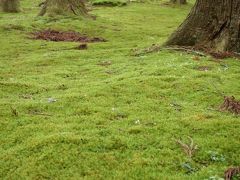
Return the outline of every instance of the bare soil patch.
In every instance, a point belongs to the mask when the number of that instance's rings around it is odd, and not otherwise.
[[[212,69],[211,67],[205,66],[198,66],[196,69],[200,71],[208,71]]]
[[[58,41],[73,42],[81,42],[86,43],[101,42],[105,42],[107,41],[103,38],[99,37],[89,37],[85,35],[83,35],[77,32],[73,31],[60,31],[48,29],[49,30],[45,30],[32,33],[33,37],[33,39],[37,39],[51,41],[60,42]]]
[[[88,49],[88,45],[84,43],[85,44],[81,44],[77,47],[74,49],[80,50],[84,50]]]
[[[97,65],[101,66],[105,66],[106,67],[112,65],[112,62],[110,61],[101,61],[103,62],[99,62]]]

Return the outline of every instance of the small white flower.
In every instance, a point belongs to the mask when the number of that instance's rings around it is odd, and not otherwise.
[[[48,98],[48,102],[51,103],[56,102],[58,100],[53,98]]]
[[[136,124],[140,124],[140,120],[136,120],[135,123]]]

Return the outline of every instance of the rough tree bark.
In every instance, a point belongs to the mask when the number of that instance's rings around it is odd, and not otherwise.
[[[20,11],[20,5],[19,0],[0,0],[0,5],[2,10],[5,12],[15,13]]]
[[[187,4],[187,0],[170,0],[171,3],[178,4]]]
[[[182,23],[175,33],[172,34],[168,40],[165,45],[193,46],[197,46],[202,47],[213,49],[217,51],[227,51],[240,52],[240,0],[197,0],[192,10],[185,21]]]
[[[42,16],[46,14],[52,15],[57,14],[72,14],[76,15],[87,16],[88,14],[87,8],[86,8],[84,0],[45,0],[44,2],[39,5],[43,7],[42,8],[39,14],[39,16]]]

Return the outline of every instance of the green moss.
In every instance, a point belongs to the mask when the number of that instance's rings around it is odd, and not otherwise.
[[[69,17],[59,16],[55,18],[47,17],[36,17],[39,11],[36,1],[22,0],[21,5],[23,11],[18,14],[0,14],[0,133],[0,179],[145,179],[207,179],[211,177],[221,177],[228,166],[239,166],[240,145],[239,140],[240,124],[239,117],[227,112],[218,112],[218,107],[224,101],[217,91],[223,92],[227,95],[233,95],[240,100],[239,61],[234,59],[229,59],[216,62],[210,57],[200,57],[198,61],[191,55],[183,52],[163,51],[138,57],[131,56],[131,49],[141,49],[156,44],[162,44],[184,19],[190,10],[192,3],[186,6],[176,7],[162,5],[163,1],[148,3],[132,3],[124,7],[99,7],[91,12],[97,19],[81,19],[75,16]],[[73,30],[81,33],[105,38],[108,42],[88,44],[88,49],[80,51],[75,49],[80,43],[40,41],[29,38],[29,33],[46,28],[62,30]],[[181,138],[187,141],[187,136],[191,136],[199,148],[192,159],[188,158],[179,146],[175,143],[174,139]],[[195,67],[212,67],[207,71],[201,71]],[[13,115],[13,109],[17,112],[18,116]],[[57,101],[48,101],[52,99]]]

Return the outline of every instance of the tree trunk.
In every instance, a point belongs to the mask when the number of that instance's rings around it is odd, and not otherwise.
[[[175,33],[174,32],[166,43],[166,45],[193,46],[197,46],[201,47],[210,48],[219,51],[227,51],[240,52],[240,0],[198,0],[185,21],[182,23]]]
[[[85,5],[84,0],[47,0],[39,5],[43,6],[42,7],[41,12],[40,10],[39,16],[42,16],[46,14],[52,15],[59,14],[72,14],[76,15],[87,16],[88,15],[87,11],[88,12]]]
[[[187,0],[170,0],[171,3],[178,4],[187,4]]]
[[[20,11],[20,7],[19,9],[20,5],[19,0],[0,0],[0,4],[3,11],[6,12],[15,13]]]

